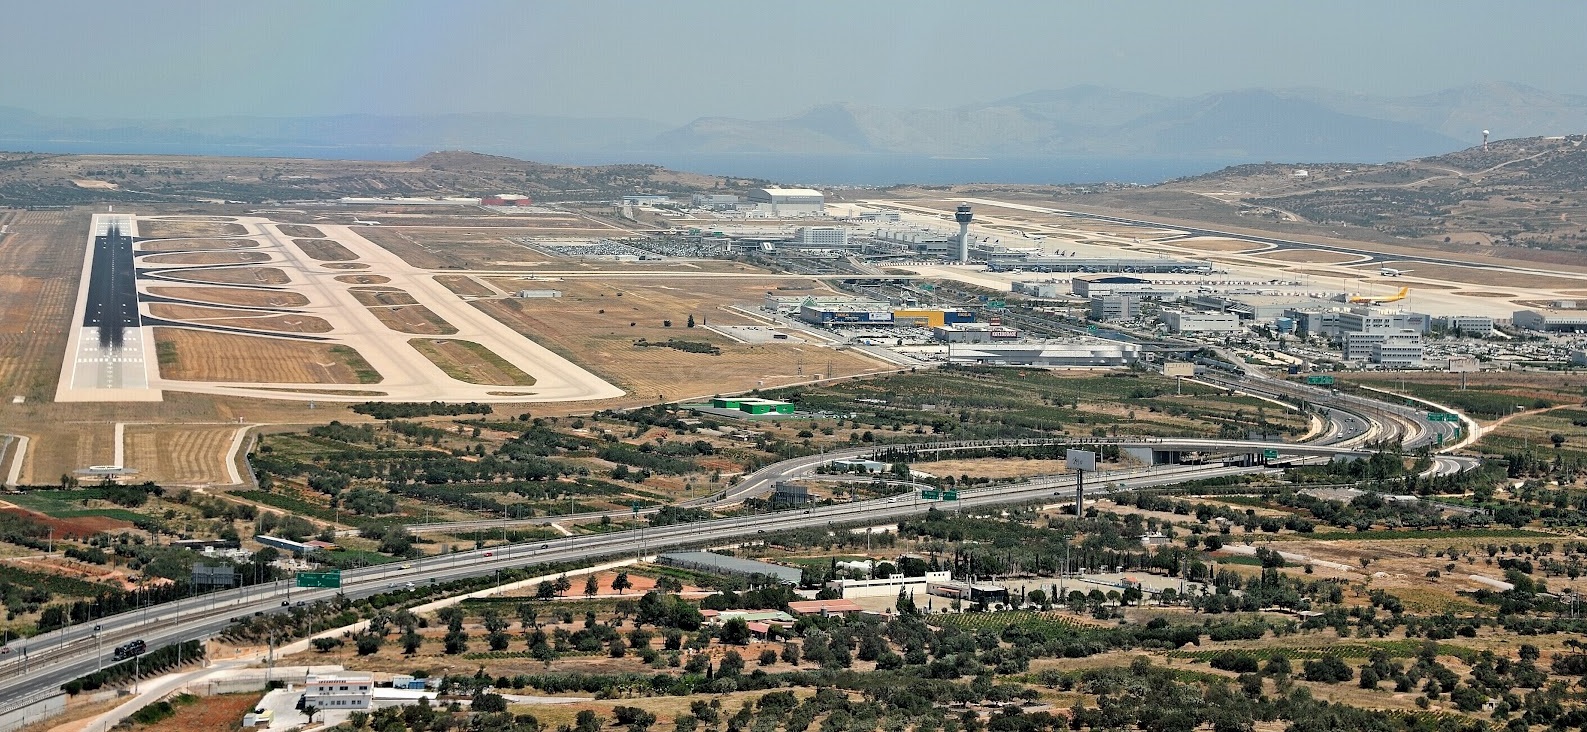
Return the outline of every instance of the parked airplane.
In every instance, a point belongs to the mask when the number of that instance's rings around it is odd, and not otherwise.
[[[1348,302],[1356,304],[1378,305],[1400,301],[1408,297],[1409,287],[1402,287],[1396,295],[1388,297],[1378,297],[1362,295],[1353,295],[1348,298]]]
[[[1397,277],[1414,270],[1404,270],[1386,267],[1380,268],[1380,275],[1386,277]]]
[[[377,226],[382,225],[377,221],[371,221],[361,220],[355,217],[353,221],[353,225],[372,226]]]

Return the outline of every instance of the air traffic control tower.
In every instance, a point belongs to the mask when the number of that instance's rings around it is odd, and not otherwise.
[[[967,204],[961,204],[956,207],[955,219],[959,225],[958,252],[957,262],[964,263],[969,261],[969,238],[968,230],[973,218],[971,207]]]

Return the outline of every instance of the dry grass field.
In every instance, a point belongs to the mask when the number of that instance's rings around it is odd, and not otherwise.
[[[419,335],[449,335],[459,331],[424,305],[370,306],[371,313],[385,325],[394,331]]]
[[[349,284],[366,285],[372,285],[385,284],[391,282],[390,278],[382,275],[366,274],[356,274],[352,275],[343,275],[335,277],[336,281]]]
[[[175,320],[204,320],[220,318],[247,317],[257,316],[259,313],[255,311],[204,307],[158,302],[149,304],[149,312],[154,317]]]
[[[9,406],[12,395],[22,396],[29,402],[50,400],[54,391],[66,342],[86,245],[87,213],[76,211],[33,211],[12,210],[0,212],[0,222],[7,225],[11,233],[0,239],[0,316],[0,405]],[[0,406],[0,417],[10,413]]]
[[[495,295],[496,292],[473,277],[465,275],[438,275],[434,277],[435,281],[460,296],[484,297]]]
[[[1323,250],[1305,249],[1287,249],[1266,253],[1262,253],[1251,255],[1258,258],[1279,261],[1317,264],[1332,264],[1348,262],[1358,260],[1359,256]]]
[[[508,240],[514,236],[527,236],[540,232],[528,229],[496,229],[481,231],[471,228],[449,228],[420,229],[404,226],[361,229],[358,233],[368,240],[397,255],[412,266],[427,269],[455,268],[460,269],[488,269],[510,264],[536,263],[550,261],[546,256],[525,246]]]
[[[141,220],[137,222],[139,238],[146,239],[194,238],[211,238],[244,235],[247,229],[238,224],[196,220],[166,219],[168,220]]]
[[[319,228],[311,226],[295,224],[283,224],[278,227],[282,234],[291,237],[295,237],[311,239],[317,239],[325,237],[323,233]]]
[[[224,305],[267,307],[299,307],[307,305],[309,301],[307,297],[299,293],[285,290],[265,290],[216,287],[168,287],[155,286],[147,288],[150,294],[166,297]]]
[[[184,270],[165,273],[169,278],[195,282],[221,284],[271,285],[285,285],[292,280],[282,269],[271,267],[237,267],[232,268],[201,270]]]
[[[271,255],[263,252],[251,251],[198,251],[163,254],[152,254],[141,259],[143,263],[158,265],[195,265],[240,264],[263,262],[271,259]]]
[[[258,691],[202,697],[192,704],[179,707],[173,716],[150,725],[137,725],[133,727],[140,732],[231,732],[238,729],[239,720],[263,697]]]
[[[217,425],[156,425],[136,424],[126,426],[124,434],[125,461],[128,465],[139,469],[139,478],[164,483],[224,483],[228,481],[225,459],[237,427]]]
[[[309,257],[318,261],[339,262],[350,261],[358,258],[355,254],[335,241],[327,239],[294,239],[293,243],[297,246]]]
[[[232,249],[241,249],[257,247],[259,242],[251,239],[208,239],[176,239],[139,242],[136,247],[139,252],[183,252],[197,250]]]
[[[469,341],[452,339],[422,339],[410,339],[409,344],[454,379],[474,384],[502,386],[532,386],[535,382],[534,378],[500,357],[483,345]]]
[[[651,400],[662,394],[669,400],[808,381],[816,374],[849,375],[886,369],[884,365],[856,353],[803,345],[778,344],[750,345],[737,343],[703,328],[688,329],[685,325],[690,314],[703,324],[745,324],[753,321],[720,307],[733,302],[758,302],[765,292],[788,281],[704,278],[620,284],[569,280],[558,284],[566,293],[561,299],[481,300],[472,304],[514,329],[631,392],[630,400]],[[721,349],[721,355],[696,354],[665,347],[636,347],[638,339],[656,342],[672,339],[707,342]]]
[[[403,290],[391,288],[369,287],[356,287],[349,290],[360,303],[370,308],[385,306],[410,305],[417,305],[417,300]]]
[[[346,384],[371,383],[361,373],[370,367],[350,348],[330,344],[207,332],[175,328],[154,328],[161,376],[167,379],[201,381],[232,381],[256,383],[301,383]]]
[[[334,329],[328,321],[316,316],[297,314],[282,314],[280,315],[217,319],[208,322],[214,325],[287,333],[327,333]]]

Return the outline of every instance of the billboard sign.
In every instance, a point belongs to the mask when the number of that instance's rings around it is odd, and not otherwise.
[[[1066,455],[1066,464],[1069,469],[1090,472],[1096,471],[1096,453],[1092,451],[1068,449]]]

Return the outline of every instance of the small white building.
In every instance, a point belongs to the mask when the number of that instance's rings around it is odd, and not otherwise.
[[[304,707],[312,706],[324,710],[367,710],[372,707],[374,688],[373,677],[368,674],[347,674],[316,676],[308,676],[304,692]]]
[[[531,290],[527,289],[525,290],[520,290],[515,293],[515,297],[520,298],[559,298],[563,296],[562,291],[553,289],[543,289]]]

